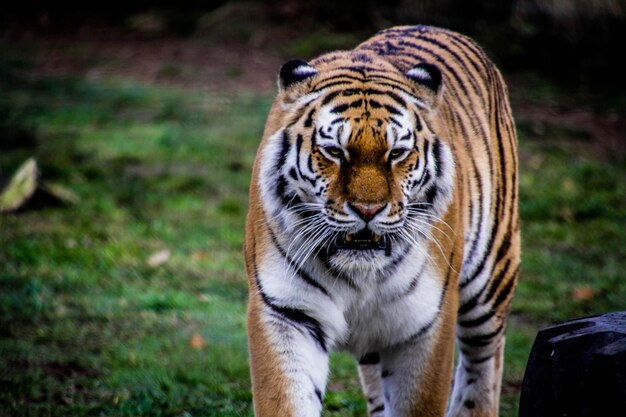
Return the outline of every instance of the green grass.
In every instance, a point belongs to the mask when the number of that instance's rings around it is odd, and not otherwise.
[[[271,99],[263,96],[206,94],[109,80],[94,82],[72,78],[49,78],[26,81],[12,72],[26,64],[5,58],[0,66],[0,133],[4,140],[0,153],[0,175],[6,177],[27,157],[36,156],[43,178],[66,186],[81,197],[78,205],[45,205],[0,217],[0,387],[0,415],[74,416],[89,415],[142,416],[252,416],[245,333],[246,284],[241,251],[250,169]],[[578,149],[585,136],[555,127],[538,140],[521,127],[521,211],[523,219],[524,265],[508,331],[503,417],[517,416],[519,388],[532,342],[538,328],[566,319],[625,308],[626,286],[620,278],[626,260],[626,183],[626,160],[601,161]],[[364,416],[365,404],[359,391],[354,362],[348,355],[332,356],[332,373],[325,401],[325,416]],[[147,264],[152,253],[168,248],[170,258],[158,267]],[[575,297],[577,289],[589,287],[591,297]],[[192,346],[193,336],[200,336],[203,344]]]

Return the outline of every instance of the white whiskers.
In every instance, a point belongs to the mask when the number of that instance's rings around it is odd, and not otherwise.
[[[334,232],[328,227],[323,214],[323,205],[319,203],[301,203],[292,207],[291,211],[299,214],[310,213],[309,215],[299,219],[291,225],[289,230],[290,238],[288,247],[286,251],[285,268],[292,270],[291,279],[293,279],[299,270],[303,268],[305,263],[312,255],[316,256],[324,245],[323,242],[331,237]]]

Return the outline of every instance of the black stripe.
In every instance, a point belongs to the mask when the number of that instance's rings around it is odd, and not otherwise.
[[[403,99],[398,95],[391,91],[384,91],[372,88],[368,88],[370,89],[365,90],[365,94],[370,95],[380,95],[388,97],[392,99],[402,107],[406,107],[406,101]]]
[[[459,308],[458,313],[460,316],[466,314],[478,305],[478,301],[486,289],[490,281],[487,281],[477,293],[468,300],[463,303]]]
[[[500,165],[500,187],[498,188],[496,204],[497,218],[501,219],[501,215],[503,210],[503,206],[506,198],[508,185],[506,179],[505,154],[504,156],[503,140],[499,125],[500,115],[499,106],[495,106],[494,113],[497,142],[497,147]]]
[[[403,126],[398,120],[393,117],[389,117],[388,122],[397,126],[398,127],[402,128]],[[385,105],[386,108],[389,106]]]
[[[299,173],[302,178],[306,180],[314,187],[315,187],[317,183],[318,177],[315,176],[311,177],[307,175],[302,171],[300,163],[301,149],[303,143],[303,139],[302,135],[298,134],[296,142],[296,166]],[[308,165],[309,171],[315,175],[312,164],[312,157],[310,153],[308,155]],[[313,143],[315,134],[313,131],[312,137]],[[310,147],[315,147],[314,142]]]
[[[290,139],[288,134],[285,129],[283,132],[280,151],[279,152],[275,166],[276,171],[280,171],[285,165],[287,155],[290,149]]]
[[[325,84],[322,83],[315,86],[315,89],[310,92],[312,93],[316,93],[324,90],[331,87],[354,84],[352,80],[348,81],[342,80],[336,80],[334,81],[325,83]],[[346,77],[344,78],[348,78],[350,77]],[[340,89],[339,91],[336,93],[339,93]],[[329,80],[324,80],[327,81]]]
[[[384,106],[387,111],[392,114],[397,115],[402,115],[401,111],[400,111],[394,107],[390,105],[386,104]]]
[[[300,165],[300,157],[301,149],[303,142],[303,138],[302,134],[298,134],[297,136],[296,143],[296,167],[300,175],[303,176]]]
[[[370,105],[373,109],[376,108],[381,108],[382,106],[383,105],[379,102],[373,99],[369,99],[368,101],[368,105]]]
[[[331,109],[331,112],[334,113],[342,113],[348,109],[350,107],[349,104],[339,104],[341,105],[337,105]],[[324,137],[326,137],[325,135]]]
[[[271,239],[273,243],[280,253],[292,267],[295,271],[296,275],[297,276],[303,279],[306,283],[322,292],[326,296],[330,297],[328,290],[316,281],[309,275],[304,271],[296,265],[294,264],[292,260],[281,246],[271,228],[268,228]]]
[[[404,345],[411,344],[422,336],[432,328],[437,321],[440,315],[438,312],[433,319],[432,319],[421,328],[417,331],[405,339],[404,341],[398,342],[390,346],[388,349],[392,350],[399,346]],[[442,297],[440,301],[440,308],[443,300],[443,296],[447,289],[447,281],[442,293]]]
[[[379,75],[368,76],[367,82],[375,82],[377,86],[384,86],[392,88],[394,90],[398,90],[406,93],[414,97],[415,97],[413,90],[411,90],[410,85],[405,82],[389,77]]]
[[[474,335],[472,336],[460,337],[459,340],[465,345],[471,347],[480,347],[489,345],[495,337],[496,337],[501,333],[504,328],[504,322],[502,322],[495,331],[485,334]]]
[[[435,162],[435,166],[436,170],[435,172],[437,177],[441,177],[443,168],[442,165],[441,146],[441,141],[437,138],[435,137],[433,142],[433,149],[432,149]]]
[[[493,309],[497,308],[500,304],[506,300],[515,287],[516,280],[514,277],[518,274],[519,265],[511,276],[510,280],[500,292],[497,297],[492,306]]]
[[[415,129],[419,132],[421,132],[423,129],[422,123],[420,118],[418,114],[414,112],[415,125]]]
[[[284,205],[288,205],[290,203],[290,199],[288,195],[286,194],[287,188],[287,182],[286,178],[282,175],[280,175],[277,180],[275,189],[276,195],[281,201]]]
[[[363,99],[359,98],[359,99],[352,102],[349,105],[350,108],[358,108],[362,106],[363,104]]]
[[[387,71],[379,71],[379,72],[368,74],[368,81],[379,81],[388,85],[395,85],[404,89],[407,85],[405,81],[407,79],[405,78],[402,80],[388,76],[389,72]]]
[[[495,315],[495,309],[492,305],[489,310],[484,314],[475,319],[463,320],[459,320],[458,324],[463,327],[477,327],[485,323]]]
[[[265,294],[259,286],[259,293],[264,303],[271,309],[285,318],[304,327],[309,334],[316,340],[320,347],[324,352],[328,351],[325,338],[326,336],[319,322],[301,310],[275,304],[271,298]]]
[[[478,300],[480,296],[482,291],[478,291],[480,292],[476,294],[460,306],[458,311],[458,315],[461,316],[467,313],[475,308],[478,304]],[[485,288],[484,286],[483,289]]]
[[[371,352],[366,354],[359,360],[359,364],[362,365],[372,365],[380,363],[380,357],[378,353],[374,352]]]
[[[398,138],[398,141],[403,141],[410,140],[413,134],[413,132],[409,130],[404,136]]]
[[[341,92],[342,96],[347,97],[348,97],[356,95],[360,95],[364,94],[364,90],[360,88],[349,88],[351,89],[347,89],[341,90]]]
[[[385,407],[384,404],[382,404],[377,407],[371,410],[372,415],[374,413],[375,413],[379,412],[384,411]]]
[[[350,84],[354,84],[363,82],[363,78],[356,76],[344,72],[342,73],[338,73],[321,80],[316,84],[311,86],[314,88],[313,93],[335,85]]]
[[[506,88],[500,77],[497,77],[497,82],[496,82],[498,94],[495,95],[496,104],[504,113],[501,120],[498,121],[498,127],[505,127],[512,164],[511,171],[511,198],[506,201],[513,202],[510,206],[509,213],[512,216],[515,209],[515,203],[517,200],[517,181],[518,163],[515,150],[517,146],[516,141],[516,134],[514,126],[512,124],[512,116],[510,113],[510,109],[506,105],[498,105],[501,99],[506,102],[507,93],[505,90]]]
[[[345,70],[358,73],[363,76],[365,76],[365,72],[371,72],[376,71],[379,69],[378,68],[370,66],[360,65],[356,66],[344,66],[338,67],[338,69]]]
[[[319,403],[323,403],[322,394],[321,390],[319,388],[315,388],[315,394],[318,399],[321,402]]]
[[[288,193],[287,186],[288,185],[286,177],[282,175],[280,175],[277,180],[276,185],[276,196],[280,199],[284,206],[289,207],[296,206],[302,204],[302,200],[297,194],[293,193]]]
[[[470,364],[472,364],[477,365],[485,362],[490,359],[495,355],[492,354],[487,355],[487,356],[474,359],[469,359]],[[468,354],[467,352],[462,350],[462,351],[464,354],[464,355],[468,356]]]
[[[495,260],[495,264],[498,264],[504,257],[507,254],[512,242],[511,241],[511,230],[509,229],[506,234],[502,241],[502,242],[497,252]]]
[[[428,168],[428,164],[430,155],[429,148],[430,150],[430,140],[424,140],[423,151],[424,156],[424,160],[425,170],[429,169]]]
[[[378,91],[377,95],[387,95],[394,94],[398,98],[406,103],[402,98],[392,92],[401,92],[414,98],[421,101],[415,94],[412,90],[406,88],[406,85],[389,83],[390,82],[378,81],[376,83],[376,87],[389,87],[388,91],[384,93],[379,90],[375,90],[371,87],[370,90]],[[406,104],[402,104],[402,106],[406,106]]]
[[[412,190],[419,186],[423,186],[423,185],[428,183],[431,179],[431,177],[430,173],[426,168],[419,180],[416,180],[412,181],[411,186],[411,190]],[[423,209],[428,209],[424,204],[420,204],[420,206],[418,207],[412,206],[408,207],[409,212],[410,211],[414,211],[415,210],[416,212]]]
[[[425,192],[425,202],[430,205],[432,205],[434,201],[437,196],[438,191],[438,187],[434,185],[431,185]]]
[[[337,105],[331,109],[332,114],[333,113],[341,113],[350,108],[357,108],[362,106],[363,104],[363,100],[364,99],[360,98],[351,102]]]
[[[505,264],[497,275],[493,276],[490,282],[490,287],[485,298],[484,304],[487,304],[494,296],[497,290],[500,283],[505,276],[508,271],[512,260],[508,259]]]
[[[304,127],[311,127],[313,122],[313,116],[317,110],[314,108],[310,110],[304,123]]]
[[[327,352],[327,348],[325,338],[325,334],[319,322],[315,319],[305,313],[301,310],[289,307],[277,305],[274,300],[265,293],[258,279],[258,275],[255,274],[257,288],[263,302],[273,311],[283,317],[303,326],[308,332],[319,344],[323,351]]]

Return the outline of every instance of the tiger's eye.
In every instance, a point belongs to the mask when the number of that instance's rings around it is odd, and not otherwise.
[[[394,161],[402,159],[408,152],[408,150],[403,148],[395,148],[397,149],[392,149],[389,153],[388,159],[391,161]]]
[[[327,146],[329,147],[324,147],[324,150],[331,156],[338,159],[342,159],[344,158],[344,154],[342,149],[338,147],[332,146]]]

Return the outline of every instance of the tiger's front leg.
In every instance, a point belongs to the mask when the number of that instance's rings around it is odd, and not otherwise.
[[[322,399],[324,394],[328,372],[328,353],[311,332],[315,330],[313,325],[293,309],[283,308],[266,303],[260,293],[251,293],[248,312],[248,333],[254,408],[256,417],[319,417],[322,409]]]
[[[369,353],[359,360],[359,368],[362,386],[368,402],[368,412],[370,417],[443,417],[446,411],[447,401],[451,385],[454,350],[453,326],[449,320],[442,319],[429,330],[402,343],[377,353]]]

